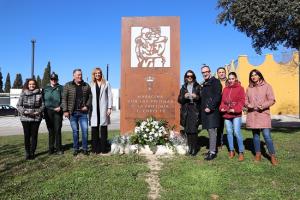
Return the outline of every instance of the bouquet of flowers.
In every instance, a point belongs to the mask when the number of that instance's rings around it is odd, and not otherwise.
[[[157,121],[154,117],[149,117],[145,120],[140,120],[136,121],[136,125],[135,128],[134,133],[130,138],[132,144],[149,145],[149,146],[164,145],[168,143],[169,141],[169,134],[168,125],[167,121],[163,120],[161,120]]]

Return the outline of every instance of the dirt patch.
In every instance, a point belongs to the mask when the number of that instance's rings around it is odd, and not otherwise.
[[[153,155],[145,155],[148,161],[148,165],[150,169],[150,171],[146,176],[146,181],[149,185],[149,188],[150,190],[148,194],[148,199],[149,199],[153,200],[160,199],[160,195],[159,193],[161,189],[161,186],[159,182],[159,175],[158,175],[160,170],[163,165],[163,163],[159,161],[158,157],[152,154]]]

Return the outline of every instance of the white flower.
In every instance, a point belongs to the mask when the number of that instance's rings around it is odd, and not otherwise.
[[[149,132],[149,130],[150,129],[146,128],[146,132]]]
[[[155,133],[155,137],[158,137],[158,133]]]
[[[135,133],[138,133],[140,131],[140,127],[135,127]]]

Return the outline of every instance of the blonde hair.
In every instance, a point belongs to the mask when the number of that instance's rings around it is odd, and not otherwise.
[[[106,81],[103,74],[102,69],[99,67],[97,67],[93,69],[92,74],[92,83],[96,83],[96,80],[95,75],[97,71],[100,71],[102,75],[101,78],[101,84],[105,84],[106,82]]]

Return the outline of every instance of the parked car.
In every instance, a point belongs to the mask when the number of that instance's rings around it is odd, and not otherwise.
[[[0,116],[7,116],[9,115],[18,116],[18,112],[17,109],[12,106],[8,105],[0,105]]]

